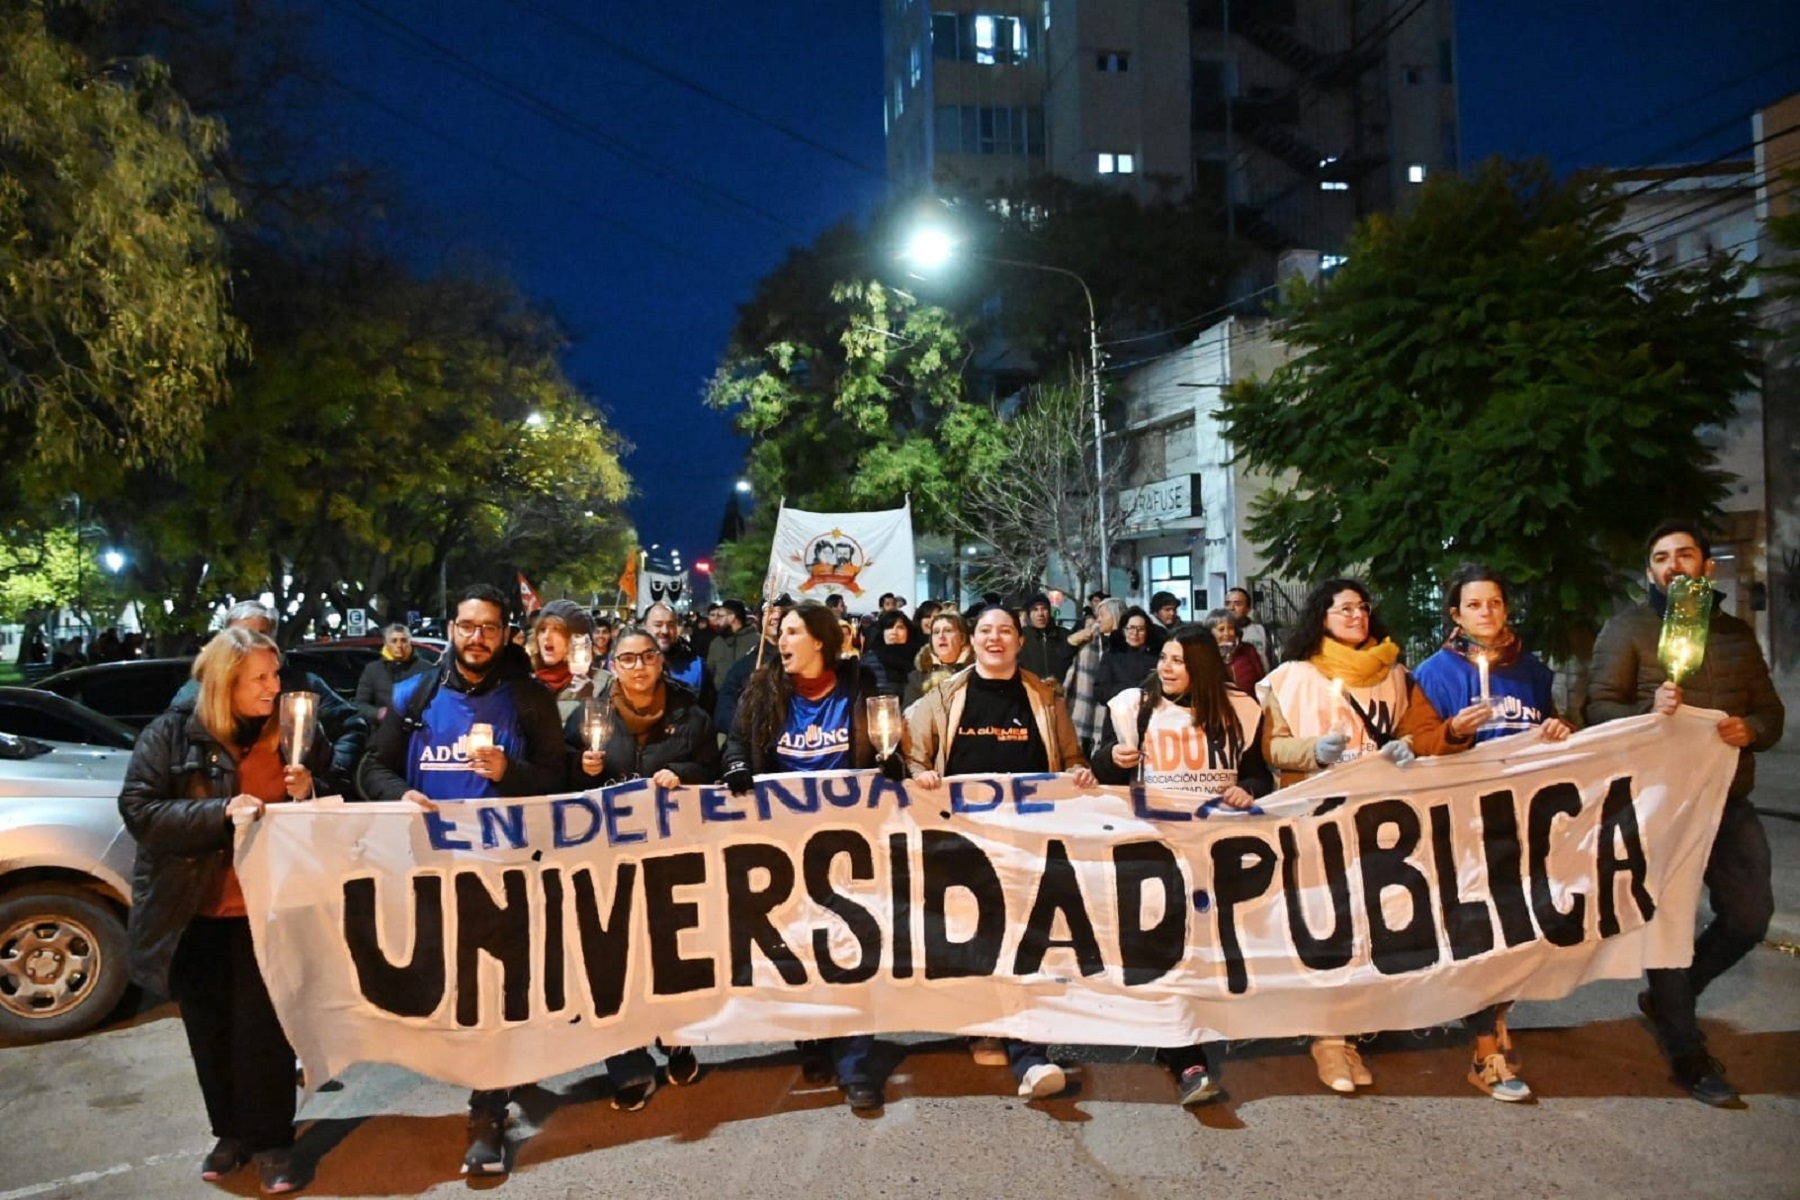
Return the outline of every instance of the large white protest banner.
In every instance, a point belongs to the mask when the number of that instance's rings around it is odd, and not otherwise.
[[[816,513],[781,507],[764,584],[768,598],[786,593],[798,599],[823,600],[832,593],[843,593],[851,611],[872,611],[875,599],[884,593],[913,597],[916,572],[910,502],[900,509],[857,513]]]
[[[329,1079],[356,1061],[389,1061],[468,1087],[498,1087],[549,1077],[653,1040],[716,1044],[906,1030],[979,1033],[1088,1044],[1176,1045],[1220,1037],[1263,1037],[1417,1027],[1454,1019],[1501,1000],[1560,997],[1586,981],[1688,962],[1700,881],[1736,753],[1716,736],[1717,713],[1686,709],[1602,726],[1555,745],[1526,735],[1401,768],[1375,757],[1327,771],[1241,817],[1140,788],[1079,791],[1063,776],[964,777],[929,791],[862,773],[764,777],[750,797],[715,787],[660,789],[643,780],[583,795],[445,806],[431,815],[402,804],[279,804],[240,834],[237,863],[275,1006],[311,1080]]]

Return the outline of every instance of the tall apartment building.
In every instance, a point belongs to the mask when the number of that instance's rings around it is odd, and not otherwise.
[[[888,173],[901,190],[983,187],[1044,173],[1112,184],[1144,195],[1196,193],[1222,229],[1235,232],[1273,257],[1295,247],[1339,253],[1356,218],[1404,204],[1408,188],[1458,163],[1452,0],[884,0]]]

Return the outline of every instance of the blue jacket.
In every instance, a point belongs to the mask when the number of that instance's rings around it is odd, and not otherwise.
[[[1555,715],[1552,688],[1552,671],[1528,652],[1523,652],[1507,667],[1490,666],[1490,696],[1498,718],[1481,726],[1475,735],[1478,743],[1529,730]],[[1412,676],[1439,714],[1447,718],[1479,699],[1479,674],[1477,665],[1448,649],[1440,649],[1421,664]]]

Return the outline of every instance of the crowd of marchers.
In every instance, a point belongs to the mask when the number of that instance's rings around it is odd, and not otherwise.
[[[1243,809],[1277,786],[1367,754],[1403,763],[1535,729],[1565,739],[1574,727],[1690,705],[1724,711],[1717,735],[1740,752],[1705,875],[1713,914],[1686,969],[1652,970],[1638,1001],[1678,1084],[1709,1105],[1740,1104],[1695,1021],[1699,994],[1762,938],[1773,911],[1768,843],[1751,802],[1754,754],[1779,740],[1785,714],[1749,626],[1715,606],[1702,665],[1680,686],[1667,679],[1656,655],[1661,616],[1672,579],[1712,574],[1710,546],[1700,526],[1671,520],[1646,540],[1647,598],[1610,618],[1597,639],[1584,714],[1557,713],[1548,669],[1515,634],[1507,581],[1472,563],[1445,580],[1445,642],[1419,665],[1408,667],[1360,580],[1333,578],[1314,585],[1278,647],[1235,589],[1226,607],[1184,624],[1176,597],[1159,592],[1147,611],[1096,595],[1081,630],[1059,630],[1042,595],[1015,610],[991,598],[966,610],[888,596],[863,629],[837,598],[714,606],[709,636],[689,636],[666,604],[618,627],[570,601],[553,601],[514,629],[501,592],[482,585],[463,591],[449,616],[450,650],[438,665],[416,665],[394,629],[382,662],[370,665],[356,704],[326,708],[302,760],[279,753],[278,696],[317,685],[285,669],[267,608],[240,604],[194,662],[192,683],[138,740],[119,805],[138,848],[130,936],[133,977],[178,1003],[216,1144],[201,1163],[202,1179],[219,1180],[253,1163],[268,1194],[303,1187],[309,1172],[295,1154],[294,1058],[257,967],[246,905],[231,862],[235,825],[259,819],[266,805],[328,794],[437,806],[554,793],[645,777],[663,786],[720,782],[740,794],[766,774],[870,768],[929,790],[962,773],[1067,773],[1079,787],[1136,782]],[[851,1109],[879,1111],[885,1098],[868,1035],[798,1042],[799,1068],[811,1082],[835,1081]],[[1470,1015],[1469,1083],[1499,1101],[1530,1099],[1503,1003]],[[690,1048],[658,1044],[607,1060],[614,1108],[641,1109],[661,1083],[693,1084],[702,1070]],[[1048,1098],[1067,1084],[1045,1046],[1019,1040],[974,1038],[975,1062],[1010,1069],[1018,1096]],[[509,1169],[507,1090],[471,1093],[464,1173],[497,1174]],[[1373,1030],[1318,1028],[1310,1047],[1323,1086],[1347,1094],[1375,1082],[1356,1041]],[[1222,1094],[1206,1045],[1159,1049],[1181,1105],[1203,1105]],[[893,694],[904,702],[904,734],[886,755],[869,727],[868,698]]]

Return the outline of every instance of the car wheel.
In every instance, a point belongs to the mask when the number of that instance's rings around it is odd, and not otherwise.
[[[0,896],[0,1040],[38,1042],[79,1033],[97,1025],[117,1006],[128,985],[125,921],[113,907],[92,893],[74,885],[42,884]]]

